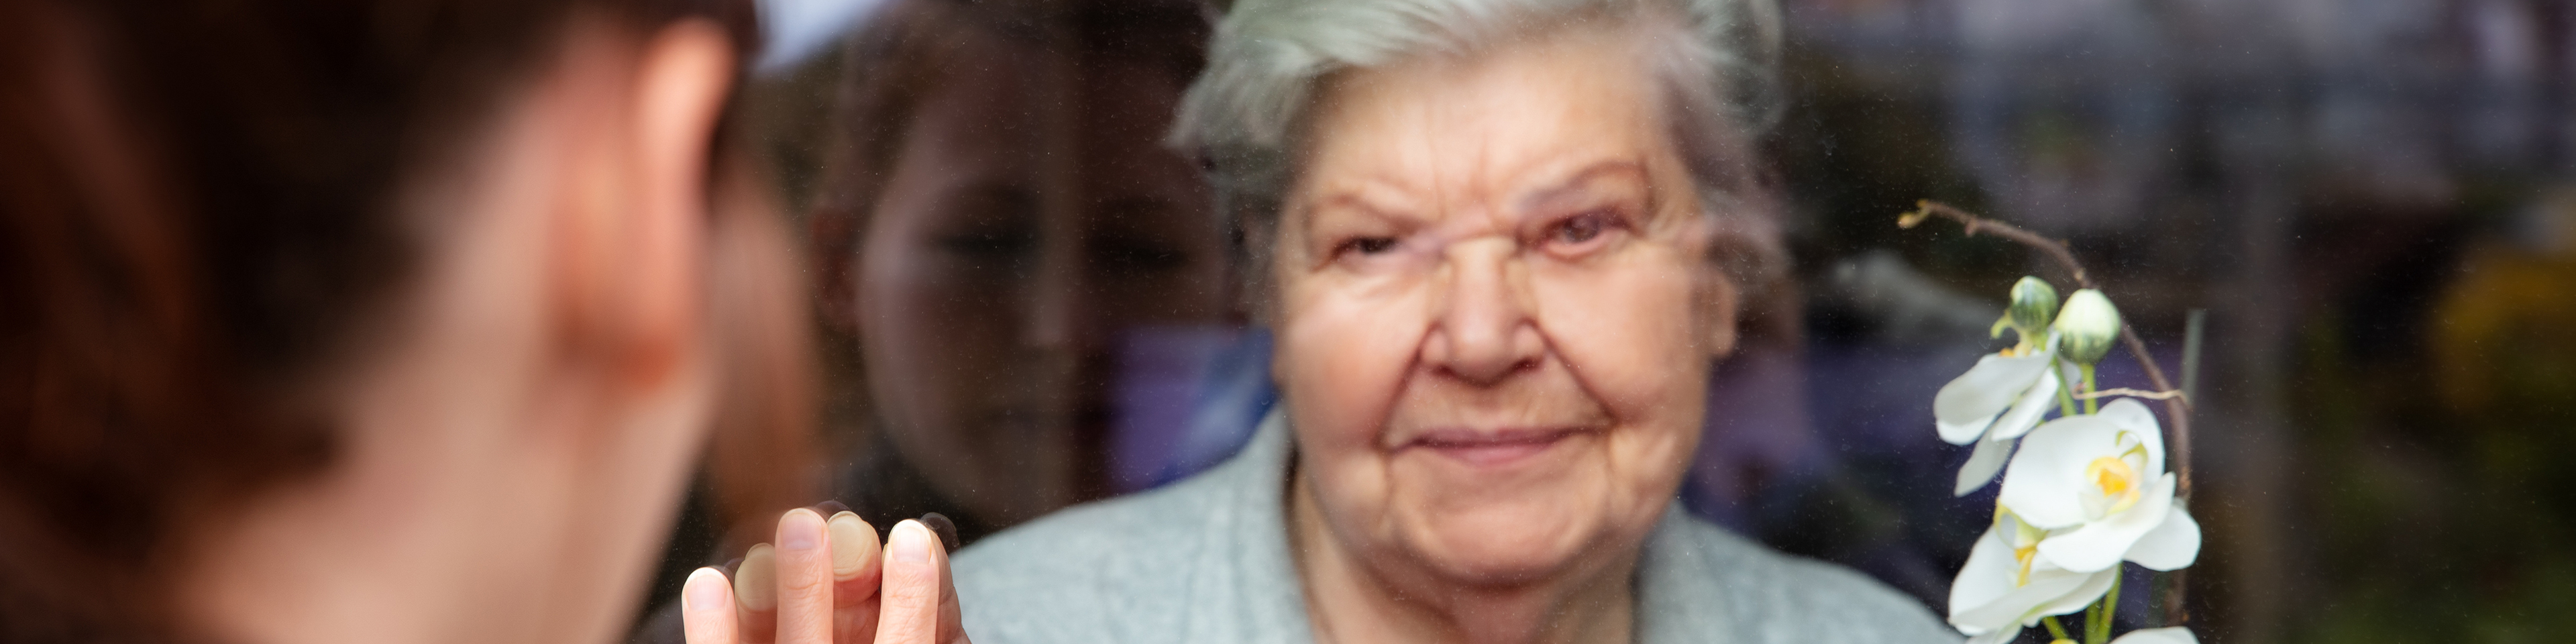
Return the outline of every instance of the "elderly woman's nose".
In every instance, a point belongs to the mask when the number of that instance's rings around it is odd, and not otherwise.
[[[1513,257],[1516,249],[1509,239],[1487,238],[1452,245],[1440,274],[1441,283],[1435,290],[1434,325],[1424,344],[1424,362],[1469,382],[1492,383],[1535,364],[1544,353],[1544,341],[1533,320],[1525,270]]]

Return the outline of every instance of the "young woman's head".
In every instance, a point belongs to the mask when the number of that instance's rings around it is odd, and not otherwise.
[[[0,275],[0,603],[0,641],[600,641],[618,632],[714,408],[720,335],[742,331],[709,316],[710,275],[762,285],[784,276],[711,250],[764,246],[726,241],[777,234],[756,212],[731,212],[709,187],[735,183],[715,137],[738,61],[757,38],[748,2],[717,0],[25,1],[0,6]]]
[[[1226,322],[1226,253],[1197,164],[1157,143],[1185,87],[1200,65],[1207,26],[1197,7],[1182,1],[1125,0],[1028,3],[915,0],[890,4],[852,50],[831,163],[813,222],[826,317],[858,337],[874,406],[894,449],[977,526],[1010,525],[1107,492],[1105,444],[1118,341],[1144,330]]]

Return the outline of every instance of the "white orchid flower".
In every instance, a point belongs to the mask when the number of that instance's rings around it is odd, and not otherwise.
[[[2010,641],[2042,618],[2079,611],[2105,594],[2114,582],[2118,571],[2108,569],[2079,574],[2052,563],[2038,550],[2046,533],[2016,518],[2010,511],[2001,511],[1994,529],[1979,538],[1951,588],[1949,622],[1961,632],[1971,637],[1970,644],[1997,644]]]
[[[2199,644],[2196,637],[2187,627],[2166,627],[2162,628],[2136,630],[2113,639],[2109,644]]]
[[[2038,555],[2066,570],[2082,573],[2112,570],[2124,559],[2161,572],[2188,566],[2195,560],[2202,540],[2198,525],[2173,498],[2177,477],[2165,471],[2163,440],[2155,417],[2141,402],[2124,398],[2105,405],[2099,413],[2056,419],[2029,432],[2006,470],[1999,502],[2012,516],[2047,534],[2034,545]]]
[[[2027,336],[2015,347],[1981,357],[1975,366],[1940,389],[1934,400],[1936,426],[1942,439],[1954,445],[1977,445],[1974,452],[1958,474],[1954,495],[1963,496],[1986,485],[2006,464],[2015,440],[2035,428],[2063,384],[2054,368],[2057,334],[2050,333],[2034,347]]]

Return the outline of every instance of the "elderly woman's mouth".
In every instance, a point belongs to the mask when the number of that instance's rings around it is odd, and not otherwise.
[[[1476,466],[1498,466],[1510,464],[1541,454],[1570,438],[1592,433],[1595,429],[1578,427],[1539,429],[1489,429],[1447,428],[1428,431],[1397,446],[1397,452],[1420,449]]]

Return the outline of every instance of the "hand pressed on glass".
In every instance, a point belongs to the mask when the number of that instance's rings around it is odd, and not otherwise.
[[[921,644],[967,643],[942,539],[919,521],[907,520],[896,525],[881,548],[874,528],[848,511],[827,518],[802,507],[783,515],[771,544],[756,545],[745,558],[732,582],[714,567],[695,571],[683,589],[682,612],[688,644]]]

